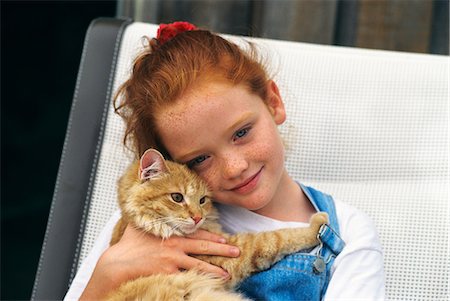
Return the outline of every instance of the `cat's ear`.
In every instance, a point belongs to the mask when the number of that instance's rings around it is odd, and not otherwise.
[[[167,167],[164,158],[161,153],[154,149],[147,149],[140,159],[139,177],[141,181],[149,180],[153,178],[158,177],[162,173],[167,172]]]

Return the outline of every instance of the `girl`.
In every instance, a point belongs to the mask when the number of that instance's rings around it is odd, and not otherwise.
[[[190,23],[176,22],[169,25],[160,25],[157,37],[135,62],[131,78],[119,89],[124,101],[115,108],[127,124],[125,139],[139,157],[147,148],[158,148],[167,158],[186,164],[208,183],[218,204],[222,226],[227,232],[262,231],[280,228],[305,226],[312,214],[318,211],[327,211],[331,223],[321,234],[322,245],[308,253],[299,253],[288,256],[269,270],[253,275],[242,283],[239,290],[253,299],[288,300],[384,299],[385,290],[382,251],[375,228],[367,216],[353,208],[323,193],[300,184],[290,177],[284,165],[284,146],[276,127],[285,121],[286,114],[279,90],[257,58],[253,47],[247,52],[230,42],[208,31],[198,30]],[[108,248],[112,228],[118,218],[117,214],[110,221],[75,278],[65,299],[98,299],[128,280],[156,273],[174,273],[180,270],[195,268],[227,278],[226,271],[193,258],[188,254],[203,254],[227,256],[239,256],[239,250],[229,245],[220,237],[202,230],[188,238],[173,237],[164,241],[129,227],[119,243]]]

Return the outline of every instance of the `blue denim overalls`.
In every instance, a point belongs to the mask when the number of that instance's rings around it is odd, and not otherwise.
[[[321,300],[324,295],[330,279],[330,270],[335,258],[342,250],[345,245],[344,241],[339,236],[339,227],[337,219],[335,206],[332,197],[314,189],[300,184],[303,191],[317,211],[323,211],[328,213],[329,217],[329,225],[322,226],[319,235],[320,241],[322,242],[317,253],[313,254],[308,254],[308,250],[289,255],[268,270],[253,275],[242,282],[238,287],[238,291],[244,294],[245,296],[254,300],[278,300],[282,301],[295,300]]]

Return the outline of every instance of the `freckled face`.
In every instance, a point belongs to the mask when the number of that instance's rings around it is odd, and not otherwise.
[[[284,167],[284,148],[276,126],[285,121],[285,111],[277,87],[273,82],[268,82],[269,91],[268,106],[257,95],[249,92],[244,86],[225,83],[211,83],[184,94],[173,104],[162,109],[158,114],[157,124],[162,141],[174,160],[186,164],[208,183],[216,201],[239,206],[256,211],[281,200],[282,190],[289,178]]]

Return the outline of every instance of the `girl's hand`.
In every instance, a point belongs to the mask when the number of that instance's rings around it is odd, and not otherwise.
[[[166,240],[147,234],[128,226],[119,242],[109,248],[102,254],[86,287],[80,299],[92,300],[104,297],[110,291],[117,288],[124,282],[143,276],[161,273],[166,274],[175,273],[181,270],[188,270],[194,268],[207,273],[212,273],[224,278],[229,278],[228,273],[220,268],[190,256],[188,254],[207,255],[217,255],[229,257],[239,257],[239,249],[233,246],[227,245],[221,236],[203,230],[199,231],[187,238],[174,236]]]

